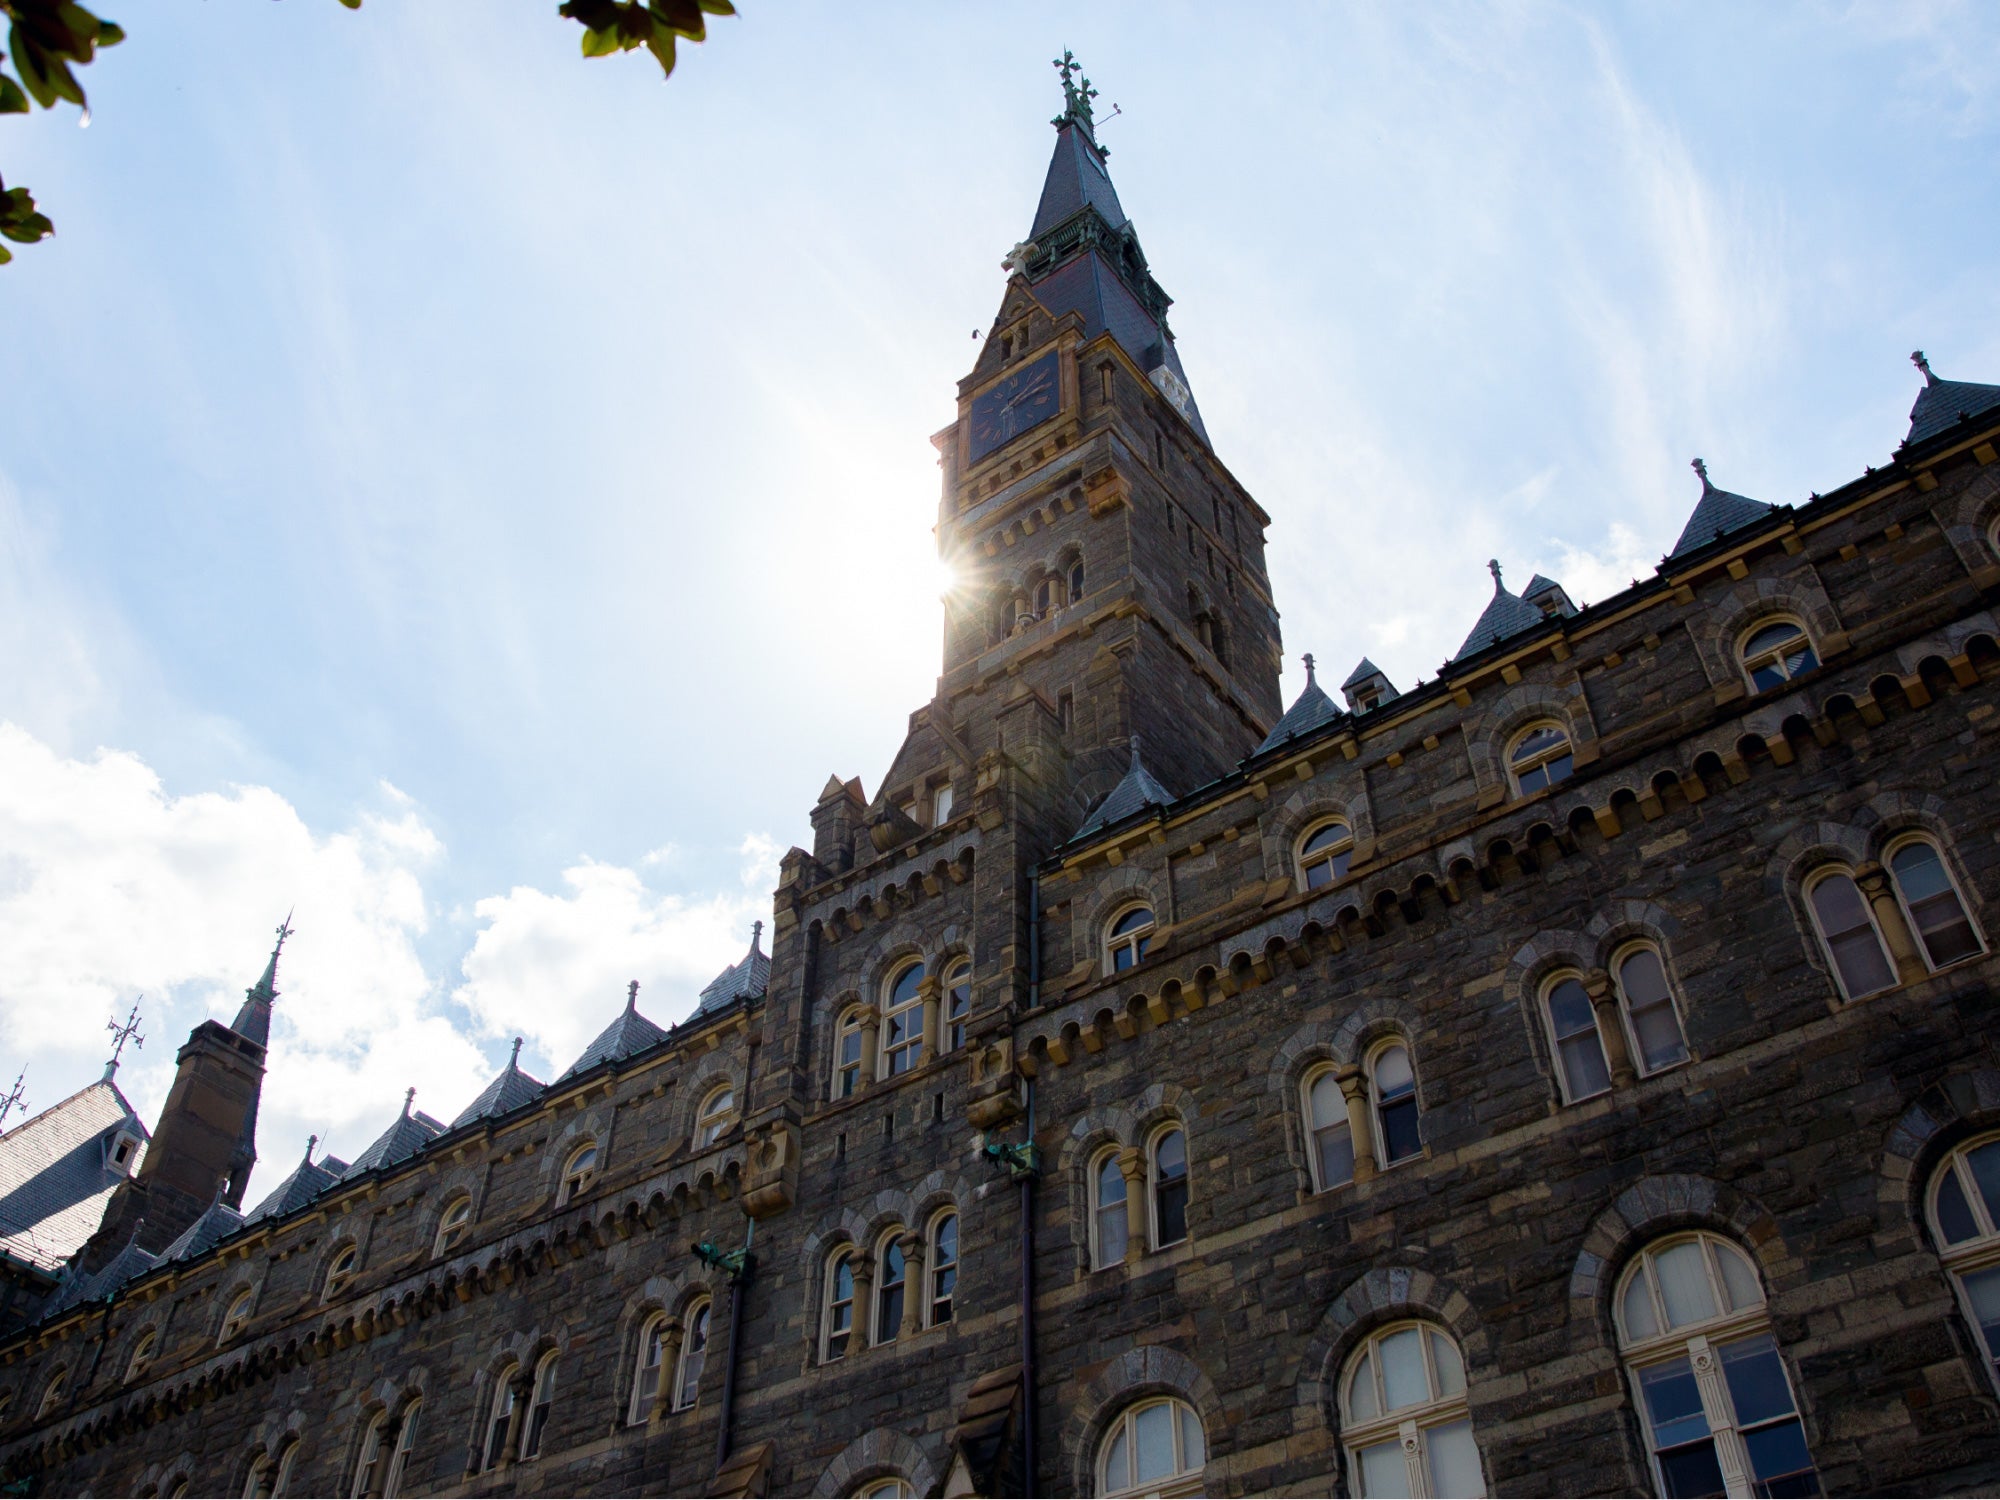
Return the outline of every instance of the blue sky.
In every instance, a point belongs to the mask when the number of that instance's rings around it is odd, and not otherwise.
[[[1696,499],[1695,453],[1727,489],[1792,502],[1883,461],[1902,435],[1921,345],[1947,377],[2000,381],[2000,224],[1990,187],[2000,113],[2000,12],[1979,5],[1809,6],[746,6],[663,83],[644,58],[584,61],[553,3],[290,4],[108,7],[131,36],[87,71],[93,108],[0,123],[6,181],[32,186],[60,233],[0,271],[0,331],[13,371],[0,425],[0,1056],[39,1108],[98,1074],[105,1017],[144,991],[150,1044],[120,1075],[149,1113],[163,1095],[175,1040],[255,978],[277,919],[297,904],[261,1149],[282,1162],[316,1129],[349,1155],[386,1123],[406,1086],[448,1118],[523,1033],[540,1076],[562,1069],[641,978],[643,1009],[668,1022],[736,955],[829,772],[876,782],[935,678],[940,644],[933,449],[1037,197],[1060,96],[1048,60],[1069,45],[1098,84],[1113,177],[1174,306],[1173,329],[1219,454],[1273,515],[1270,560],[1290,657],[1310,649],[1340,675],[1365,651],[1401,685],[1436,674],[1486,601],[1488,556],[1597,600],[1658,561]]]

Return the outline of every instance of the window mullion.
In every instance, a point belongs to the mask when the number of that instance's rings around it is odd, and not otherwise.
[[[1414,1420],[1403,1420],[1397,1429],[1409,1484],[1409,1494],[1417,1500],[1428,1500],[1431,1494],[1419,1428]]]
[[[1984,1239],[1994,1237],[1996,1230],[1984,1196],[1972,1174],[1966,1154],[1962,1150],[1952,1159],[1951,1168],[1957,1175],[1967,1203],[1980,1227],[1980,1237]]]
[[[1706,1336],[1696,1335],[1688,1340],[1688,1353],[1728,1496],[1749,1497],[1752,1493],[1747,1451],[1738,1432],[1718,1359]]]

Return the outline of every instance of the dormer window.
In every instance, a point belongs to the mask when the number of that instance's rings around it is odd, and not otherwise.
[[[1377,706],[1381,700],[1380,692],[1373,690],[1367,690],[1357,693],[1355,701],[1355,713],[1365,713],[1371,711]]]
[[[141,1138],[134,1130],[120,1127],[106,1141],[105,1164],[107,1170],[130,1176],[136,1165]]]

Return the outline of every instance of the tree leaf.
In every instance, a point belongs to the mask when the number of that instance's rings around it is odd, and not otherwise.
[[[31,107],[26,95],[17,82],[4,74],[0,74],[0,114],[9,113],[28,113]]]
[[[651,12],[667,27],[679,36],[698,42],[705,40],[705,24],[700,6],[693,0],[651,0]]]
[[[9,44],[13,59],[21,75],[21,81],[29,94],[44,108],[53,108],[57,95],[42,71],[39,59],[40,50],[28,37],[22,25],[17,19],[10,29]]]
[[[675,39],[671,31],[659,30],[647,45],[661,66],[663,77],[669,77],[674,69],[676,59],[675,50]]]
[[[96,37],[96,45],[101,48],[115,45],[125,40],[125,31],[115,23],[100,20]],[[351,0],[350,8],[358,7],[360,0]],[[349,0],[342,0],[342,3],[349,3]]]
[[[585,57],[594,57],[610,55],[620,50],[615,32],[611,31],[602,31],[586,28],[582,43],[582,52]]]

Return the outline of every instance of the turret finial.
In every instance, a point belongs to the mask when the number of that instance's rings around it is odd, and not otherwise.
[[[1504,588],[1501,565],[1496,559],[1489,559],[1487,566],[1496,586],[1496,591]]]
[[[1141,747],[1140,736],[1135,731],[1129,738],[1130,762],[1130,770],[1137,773],[1141,768]]]
[[[764,924],[761,919],[753,920],[753,933],[752,952],[759,950]]]
[[[1927,385],[1937,385],[1937,379],[1925,354],[1922,350],[1916,350],[1910,356],[1912,363],[1923,373]]]
[[[405,1103],[403,1113],[403,1118],[409,1118],[412,1109],[416,1088],[412,1086],[406,1090]]]
[[[638,981],[634,979],[628,983],[628,999],[627,1010],[629,1014],[636,1010],[636,998],[640,986]]]
[[[5,1120],[15,1107],[19,1107],[25,1110],[26,1106],[23,1094],[25,1075],[25,1067],[23,1067],[12,1088],[5,1096],[0,1096],[0,1129],[4,1129]]]
[[[1309,687],[1315,685],[1315,658],[1312,652],[1308,652],[1303,655],[1302,660],[1307,672],[1307,683]]]
[[[1691,460],[1691,466],[1701,479],[1704,489],[1708,489],[1710,485],[1707,467],[1704,460],[1698,456]]]
[[[513,1039],[509,1066],[509,1072],[518,1071],[518,1060],[524,1041],[523,1036],[518,1036]]]
[[[1067,122],[1076,123],[1095,146],[1092,100],[1099,95],[1087,77],[1083,75],[1070,50],[1066,48],[1061,57],[1052,63],[1061,76],[1065,99],[1065,110],[1053,123],[1059,126]]]
[[[319,1139],[316,1134],[310,1134],[301,1165],[310,1164]]]

